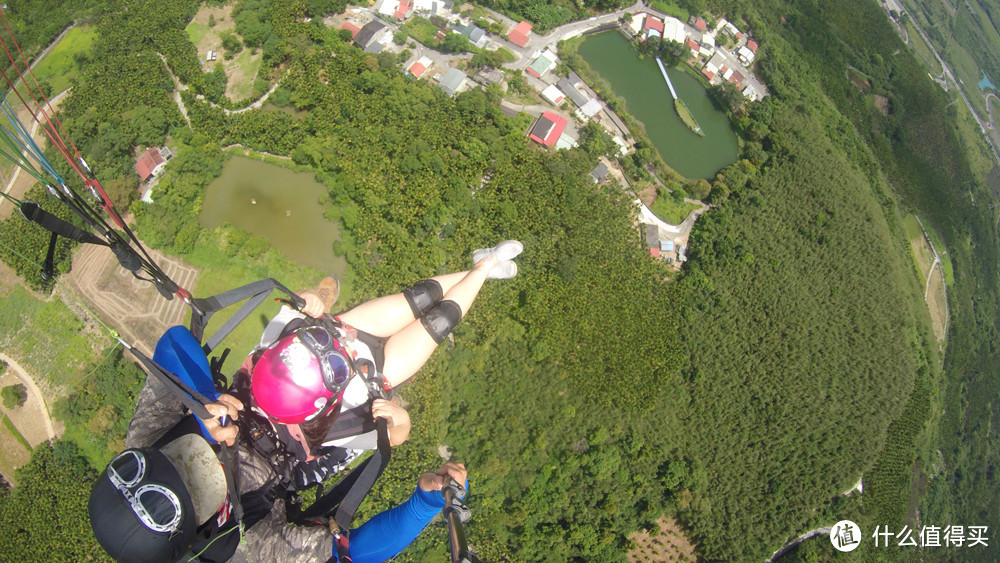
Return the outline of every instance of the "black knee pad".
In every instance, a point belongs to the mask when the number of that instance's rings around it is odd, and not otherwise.
[[[438,281],[431,279],[427,279],[416,283],[412,287],[404,289],[403,293],[415,317],[417,318],[421,317],[423,313],[435,305],[441,302],[443,295],[443,289]]]
[[[427,311],[421,318],[421,322],[431,337],[439,344],[444,341],[447,337],[458,324],[462,316],[461,308],[456,302],[449,300],[444,300],[437,304]]]

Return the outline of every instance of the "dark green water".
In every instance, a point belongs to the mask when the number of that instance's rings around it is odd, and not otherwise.
[[[682,71],[668,68],[667,71],[678,95],[685,103],[705,133],[704,137],[696,136],[681,122],[674,109],[669,90],[654,59],[650,57],[641,58],[618,31],[611,31],[586,37],[578,51],[591,68],[610,84],[616,95],[625,100],[627,111],[645,126],[647,135],[665,162],[685,177],[711,179],[721,169],[735,161],[738,153],[737,139],[725,114],[714,108],[707,92],[695,78]]]
[[[334,255],[332,248],[333,241],[340,240],[339,226],[325,219],[319,200],[326,195],[326,188],[315,180],[312,174],[295,172],[278,166],[242,157],[233,157],[225,164],[222,175],[207,187],[199,220],[205,228],[215,228],[227,222],[270,240],[274,246],[296,262],[338,275],[344,274],[345,260]]]

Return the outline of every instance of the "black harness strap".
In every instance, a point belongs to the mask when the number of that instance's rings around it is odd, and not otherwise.
[[[287,507],[287,521],[300,525],[313,526],[319,525],[328,526],[327,520],[332,514],[343,535],[347,533],[357,509],[387,465],[391,457],[391,449],[388,439],[387,423],[383,418],[376,421],[378,432],[378,446],[376,451],[305,510],[300,510],[291,505]]]
[[[257,307],[266,300],[272,290],[277,289],[286,294],[295,306],[304,306],[304,300],[273,278],[265,278],[208,298],[192,298],[190,302],[192,309],[192,316],[190,329],[195,338],[201,341],[204,334],[204,330],[209,320],[214,313],[236,303],[249,299],[219,330],[215,332],[203,347],[207,353],[211,352],[223,339]]]
[[[88,232],[83,230],[44,210],[34,201],[23,201],[19,207],[21,212],[27,220],[33,222],[55,234],[83,243],[95,244],[105,246],[110,246],[107,242]]]

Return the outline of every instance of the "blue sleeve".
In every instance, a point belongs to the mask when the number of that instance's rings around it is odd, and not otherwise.
[[[375,516],[351,532],[350,541],[350,551],[354,563],[374,563],[384,561],[396,555],[409,545],[444,506],[444,498],[440,491],[424,491],[418,487],[407,501]],[[468,481],[464,485],[468,490]]]

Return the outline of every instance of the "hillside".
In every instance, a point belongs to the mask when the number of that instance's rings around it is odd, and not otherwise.
[[[761,560],[804,531],[848,517],[870,527],[913,523],[910,505],[918,503],[943,526],[952,515],[995,524],[988,465],[975,461],[990,445],[988,425],[996,369],[988,357],[995,340],[997,243],[991,213],[971,200],[987,201],[987,187],[969,171],[942,96],[899,43],[877,5],[866,0],[804,4],[774,0],[708,0],[701,7],[749,23],[761,40],[759,67],[774,95],[733,112],[734,125],[743,138],[741,159],[712,181],[711,208],[695,225],[686,269],[677,277],[649,257],[634,223],[632,197],[615,185],[595,185],[588,175],[601,154],[592,144],[550,154],[528,144],[524,119],[504,117],[495,90],[473,90],[448,99],[436,86],[404,78],[392,56],[368,56],[306,16],[302,1],[248,2],[272,21],[263,62],[289,112],[258,109],[230,115],[197,95],[220,95],[184,31],[199,3],[107,2],[89,60],[63,110],[67,128],[95,168],[111,181],[128,179],[130,151],[147,134],[179,145],[153,204],[132,204],[140,234],[150,243],[206,269],[206,287],[225,287],[259,274],[309,279],[255,236],[227,227],[205,232],[196,220],[205,186],[222,171],[230,143],[291,158],[290,166],[311,171],[328,188],[327,217],[341,222],[346,234],[336,248],[348,261],[349,306],[441,272],[468,267],[468,251],[499,239],[517,238],[526,244],[515,281],[488,285],[448,346],[441,349],[401,394],[410,406],[414,430],[359,515],[362,519],[407,495],[416,474],[435,464],[442,443],[470,467],[471,540],[485,560],[624,561],[631,532],[652,526],[664,514],[677,517],[706,560]],[[926,214],[947,240],[955,266],[956,291],[948,290],[953,319],[943,371],[901,223],[904,209]],[[64,484],[65,512],[82,518],[81,498],[67,484],[92,472],[63,445],[25,468]],[[910,487],[915,460],[942,448],[950,471],[929,482],[929,495]],[[91,426],[112,380],[103,370],[71,416]],[[847,63],[864,71],[894,110],[885,116],[844,76]],[[433,525],[402,559],[441,558],[444,530]],[[43,526],[16,531],[3,520],[0,545],[16,534],[18,550],[45,547]],[[8,520],[22,507],[45,511],[17,492],[0,495],[0,516]],[[161,56],[189,90],[182,94],[191,127],[179,113]],[[92,538],[72,529],[80,545],[57,552],[73,559],[93,554]],[[863,496],[840,496],[865,474]]]

